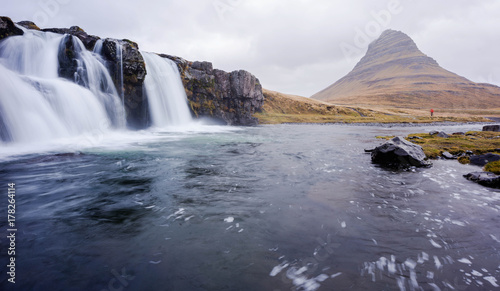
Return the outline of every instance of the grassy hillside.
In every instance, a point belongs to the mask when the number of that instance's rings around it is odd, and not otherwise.
[[[339,106],[312,99],[294,95],[289,95],[269,90],[263,89],[265,99],[262,112],[255,114],[261,124],[298,123],[424,123],[450,121],[459,122],[484,122],[489,120],[484,118],[471,116],[466,114],[460,115],[455,113],[438,116],[431,118],[427,112],[413,111],[408,112],[404,110],[391,108],[382,108],[374,110],[369,108]]]

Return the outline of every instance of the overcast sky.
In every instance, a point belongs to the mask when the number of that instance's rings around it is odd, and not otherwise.
[[[228,71],[245,69],[257,76],[265,88],[307,97],[325,88],[349,72],[366,51],[369,42],[377,38],[383,30],[391,28],[405,32],[415,41],[422,52],[435,59],[444,68],[477,82],[487,82],[500,85],[500,1],[494,0],[471,1],[467,0],[350,0],[275,0],[157,0],[151,1],[123,0],[119,1],[101,0],[30,0],[24,1],[0,0],[0,14],[11,17],[14,21],[31,20],[43,28],[78,25],[90,34],[106,37],[130,39],[137,42],[142,50],[176,55],[192,61],[203,60],[212,62],[214,67]]]

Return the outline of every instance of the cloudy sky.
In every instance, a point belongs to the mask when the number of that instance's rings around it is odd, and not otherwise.
[[[205,60],[213,63],[214,67],[230,71],[240,69],[248,70],[258,77],[265,88],[308,97],[326,87],[349,72],[366,51],[369,42],[377,38],[382,31],[389,28],[402,31],[412,37],[422,52],[434,58],[444,68],[477,82],[487,82],[500,85],[500,1],[494,0],[473,1],[467,0],[350,0],[185,0],[123,0],[119,1],[101,0],[30,0],[22,1],[0,0],[0,14],[11,17],[14,21],[31,20],[43,28],[78,25],[89,33],[102,37],[125,38],[138,42],[141,50],[177,55],[189,60]]]

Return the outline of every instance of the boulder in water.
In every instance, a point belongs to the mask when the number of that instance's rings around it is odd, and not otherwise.
[[[465,178],[469,180],[477,183],[484,186],[494,188],[500,188],[500,176],[490,172],[474,172],[464,175]]]
[[[428,167],[433,164],[425,160],[426,156],[421,147],[408,141],[401,137],[395,137],[395,138],[374,149],[371,155],[372,162],[388,168],[408,168],[413,166],[416,167]]]

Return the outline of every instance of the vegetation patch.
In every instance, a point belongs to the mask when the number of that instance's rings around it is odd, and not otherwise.
[[[410,134],[409,137],[417,136],[418,138],[408,139],[412,142],[421,146],[428,158],[436,158],[446,151],[454,155],[459,156],[468,153],[474,154],[495,153],[500,153],[500,134],[495,132],[471,131],[463,135],[451,135],[447,138],[439,137],[424,133]],[[468,163],[468,157],[462,157],[459,161],[463,163]]]
[[[489,162],[489,163],[485,165],[484,170],[488,172],[492,172],[498,175],[499,173],[500,175],[500,161],[492,161],[494,162]]]

